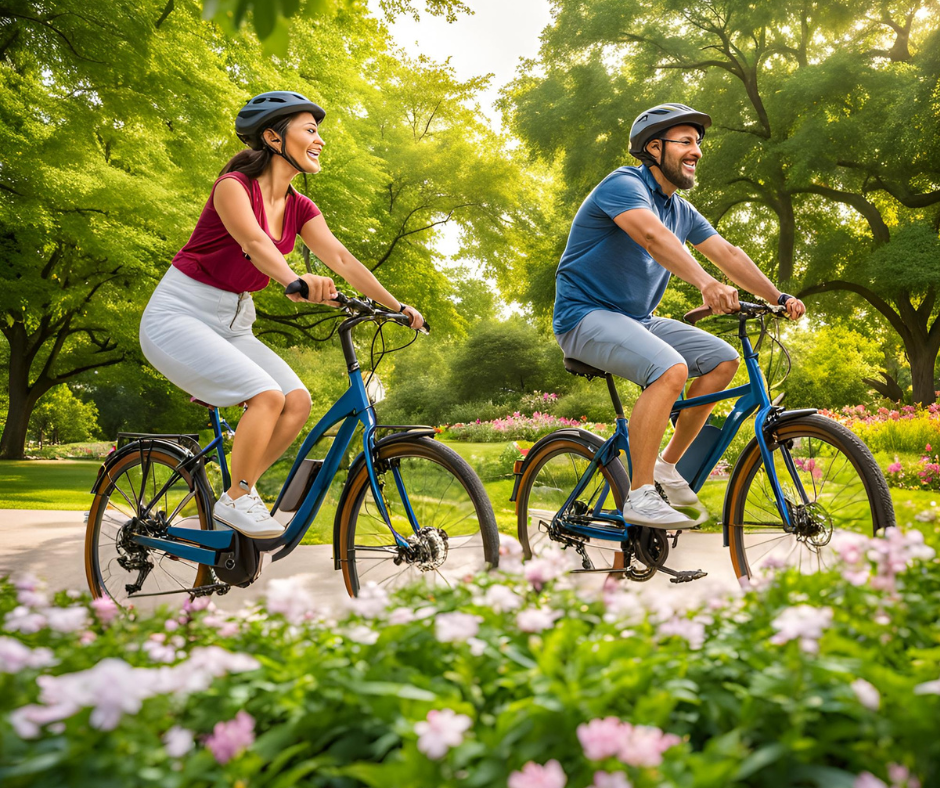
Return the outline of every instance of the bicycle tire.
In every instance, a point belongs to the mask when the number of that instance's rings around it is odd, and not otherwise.
[[[575,440],[569,434],[544,442],[537,450],[537,454],[530,457],[521,477],[516,497],[517,533],[525,559],[530,559],[538,552],[534,549],[534,541],[531,537],[531,517],[529,504],[534,486],[540,474],[551,461],[566,455],[575,455],[581,458],[585,465],[591,461],[603,442],[599,436],[589,447],[587,439]],[[600,469],[612,492],[617,509],[622,512],[630,486],[629,479],[621,461],[617,459]],[[560,489],[564,502],[583,470],[572,462],[572,472],[567,474]],[[610,570],[622,570],[625,566],[625,557],[622,549],[612,549],[607,551],[612,553]],[[624,578],[623,572],[615,572],[609,577],[620,580]]]
[[[410,439],[378,447],[376,459],[379,467],[397,461],[406,491],[421,524],[440,527],[449,523],[434,517],[427,495],[421,493],[432,489],[438,477],[442,479],[448,474],[458,481],[464,492],[463,500],[447,502],[454,514],[464,512],[463,521],[472,515],[479,527],[480,544],[475,543],[475,532],[457,534],[453,527],[448,539],[449,549],[443,565],[435,570],[422,570],[414,564],[395,564],[392,553],[382,556],[380,547],[391,547],[394,542],[375,506],[365,464],[359,464],[350,475],[339,514],[339,557],[345,585],[350,597],[357,597],[363,577],[389,587],[421,577],[440,578],[449,583],[451,574],[458,579],[467,573],[497,566],[499,559],[499,537],[493,509],[482,483],[471,467],[454,451],[428,437]],[[397,491],[393,482],[384,497],[398,532],[407,538],[411,527],[401,510],[402,506],[393,497]],[[364,566],[366,550],[376,553],[374,564]],[[468,549],[467,554],[462,553],[447,567],[455,549]],[[472,520],[456,530],[473,531]],[[427,460],[441,470],[418,464],[418,460]],[[418,467],[427,468],[424,479],[418,479]],[[452,488],[446,487],[438,503],[444,504],[443,495]],[[451,495],[460,496],[457,489]],[[401,565],[401,571],[391,570]],[[448,574],[439,570],[446,567]]]
[[[136,489],[129,495],[117,485],[123,476],[133,483],[129,473],[146,459],[152,468],[156,466],[167,468],[167,476],[188,456],[181,451],[175,453],[168,445],[139,451],[132,451],[117,459],[100,475],[93,492],[94,498],[89,511],[84,548],[86,577],[92,597],[96,599],[106,595],[123,606],[121,594],[113,592],[120,584],[120,577],[109,588],[101,566],[102,523],[109,514],[109,504],[117,520],[139,514],[143,509],[137,501]],[[164,571],[169,579],[175,579],[177,586],[190,588],[210,584],[212,580],[211,568],[203,564],[197,564],[151,549],[148,553],[159,553],[161,567],[164,560],[170,560],[174,568],[179,565],[180,572],[170,572],[168,566]],[[182,480],[193,493],[200,530],[210,530],[212,526],[211,510],[212,506],[211,494],[202,480],[193,477],[189,472],[181,471]],[[116,489],[120,494],[121,505],[117,506],[111,501]],[[126,579],[131,580],[136,576],[136,572],[127,572]],[[172,590],[159,587],[159,580],[154,581],[158,587],[145,590]],[[179,582],[191,575],[192,581]],[[156,481],[156,471],[149,475]],[[193,571],[181,570],[185,566]],[[157,600],[162,597],[150,597]]]
[[[779,455],[782,442],[807,443],[814,462],[812,467],[800,469],[801,480],[809,498],[810,488],[828,526],[820,525],[820,531],[827,527],[830,535],[840,524],[873,537],[896,523],[888,486],[880,469],[867,446],[851,430],[817,413],[784,422],[774,430],[776,445],[774,452],[775,459]],[[747,544],[748,529],[754,532],[758,524],[748,522],[748,499],[764,463],[755,438],[746,446],[732,472],[727,493],[727,506],[730,550],[735,573],[739,580],[753,578],[760,566],[751,564],[757,555],[748,556],[747,551],[757,546],[752,539],[750,549]],[[844,455],[861,484],[861,490],[852,493],[852,498],[842,501],[838,508],[841,518],[829,512],[847,484],[834,486],[825,496],[823,490],[836,461],[830,461],[826,470],[826,478],[816,482],[818,468],[820,477],[826,460],[821,453],[818,465],[812,452],[813,440],[828,446]],[[816,554],[817,569],[822,569],[822,548],[805,547]],[[837,491],[825,506],[819,502],[831,494],[833,489]],[[769,512],[766,503],[762,510],[780,519],[778,511]],[[790,474],[779,475],[781,485],[785,484]],[[867,517],[864,513],[866,502],[870,515],[870,534]],[[772,552],[779,548],[773,547],[764,553],[764,560]],[[790,534],[793,542],[801,541],[800,537]],[[843,473],[845,462],[834,473]],[[778,547],[787,549],[785,542]],[[857,511],[863,516],[853,517]],[[864,500],[858,498],[864,491]],[[802,568],[802,551],[799,560]]]

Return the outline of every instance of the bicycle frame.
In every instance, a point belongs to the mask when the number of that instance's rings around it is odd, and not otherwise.
[[[758,353],[753,347],[746,332],[746,322],[742,318],[739,328],[744,360],[749,379],[748,383],[723,391],[688,399],[680,397],[673,406],[671,414],[676,415],[684,410],[725,400],[738,398],[711,448],[688,481],[694,491],[699,491],[748,417],[756,411],[755,424],[756,437],[766,471],[770,480],[777,507],[786,528],[792,527],[790,515],[765,436],[765,426],[774,409],[758,363]],[[618,458],[621,451],[627,456],[628,472],[632,477],[632,462],[630,458],[628,423],[627,418],[617,418],[614,434],[598,450],[572,492],[558,512],[565,512],[581,494],[597,469]],[[565,523],[566,530],[590,538],[621,541],[625,538],[626,529],[631,527],[620,512],[604,512],[603,506],[610,492],[606,481],[591,514],[592,519],[610,522],[619,528],[607,528]],[[789,452],[784,452],[784,459],[798,492],[804,503],[808,500]]]

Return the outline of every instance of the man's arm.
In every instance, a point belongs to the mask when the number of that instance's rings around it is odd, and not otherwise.
[[[703,269],[688,250],[651,210],[638,208],[623,212],[614,218],[615,223],[650,254],[657,262],[672,273],[700,290],[704,303],[717,313],[730,313],[738,310],[738,295],[737,290],[716,280]]]
[[[694,247],[710,260],[726,275],[739,286],[773,304],[777,304],[781,293],[763,273],[746,253],[716,233]],[[806,313],[804,304],[796,298],[791,298],[786,301],[787,315],[790,319],[797,319]]]

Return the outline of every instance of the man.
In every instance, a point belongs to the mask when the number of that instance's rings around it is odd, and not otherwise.
[[[681,104],[662,104],[643,113],[633,122],[629,152],[643,163],[638,167],[621,167],[606,177],[587,197],[576,214],[557,272],[553,330],[565,355],[632,381],[645,388],[631,414],[629,431],[633,476],[624,515],[632,523],[670,529],[689,527],[695,523],[672,507],[698,504],[697,496],[674,467],[706,421],[713,404],[683,411],[667,448],[657,456],[673,404],[691,376],[690,397],[721,391],[730,383],[738,366],[738,354],[728,343],[706,332],[680,322],[652,316],[673,273],[698,288],[706,305],[719,314],[738,311],[738,290],[713,278],[699,265],[684,244],[687,240],[736,284],[771,303],[785,305],[789,319],[799,319],[806,311],[801,301],[778,290],[743,251],[722,238],[704,217],[675,191],[694,187],[697,164],[702,156],[700,144],[711,121],[708,115]],[[670,504],[657,493],[653,482],[661,484]]]

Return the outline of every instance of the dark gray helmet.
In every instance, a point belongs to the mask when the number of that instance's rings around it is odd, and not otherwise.
[[[236,135],[253,150],[261,150],[263,146],[261,134],[277,120],[285,116],[305,112],[312,113],[318,125],[324,118],[326,113],[323,109],[300,94],[286,91],[272,91],[257,95],[248,101],[238,114],[235,121]]]
[[[647,165],[660,164],[654,157],[645,151],[645,147],[651,140],[661,138],[668,129],[678,125],[692,125],[699,130],[699,142],[704,137],[706,129],[710,127],[712,122],[710,116],[685,105],[673,103],[667,103],[656,106],[645,111],[636,118],[631,128],[629,153]]]

